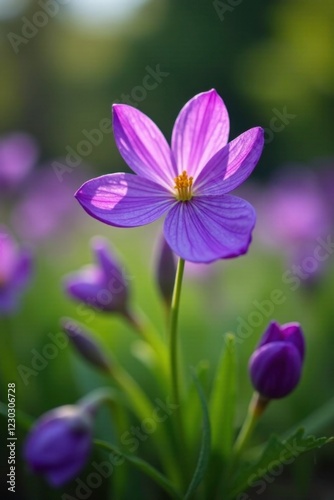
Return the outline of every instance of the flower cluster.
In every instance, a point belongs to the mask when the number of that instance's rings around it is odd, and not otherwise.
[[[155,398],[156,408],[144,390],[124,367],[94,339],[94,334],[73,320],[63,319],[60,326],[79,355],[104,376],[108,376],[123,394],[112,391],[91,393],[76,404],[59,407],[41,417],[28,434],[24,447],[24,456],[32,471],[43,475],[52,486],[62,486],[79,474],[91,453],[94,420],[98,407],[107,400],[120,412],[115,421],[118,425],[128,407],[141,422],[141,427],[132,426],[122,434],[120,441],[123,445],[138,437],[145,428],[156,448],[163,473],[141,459],[117,449],[116,453],[150,476],[174,498],[191,498],[203,479],[211,459],[213,477],[204,486],[205,498],[220,498],[222,463],[229,472],[236,466],[255,424],[270,400],[282,398],[291,393],[300,381],[305,355],[305,339],[300,323],[279,324],[275,321],[270,323],[249,361],[249,375],[255,391],[246,419],[234,444],[235,424],[233,420],[233,389],[229,387],[235,352],[226,348],[216,374],[216,382],[208,395],[210,401],[208,405],[196,377],[189,395],[182,394],[187,384],[179,367],[177,326],[182,280],[185,262],[208,263],[245,254],[249,247],[255,222],[255,211],[249,203],[229,193],[244,182],[256,166],[263,148],[263,130],[259,127],[252,128],[228,143],[229,119],[225,104],[214,89],[197,95],[183,107],[175,122],[170,146],[154,123],[146,115],[128,105],[113,105],[113,124],[117,148],[135,174],[119,173],[102,176],[88,181],[74,195],[86,211],[96,219],[115,227],[132,227],[148,224],[165,215],[164,234],[160,245],[156,268],[157,283],[168,313],[168,346],[141,314],[134,314],[131,307],[128,279],[105,238],[94,238],[91,243],[95,263],[65,277],[64,288],[69,297],[101,314],[117,314],[135,329],[140,338],[136,345],[138,357],[152,371],[157,388],[170,387],[171,397],[165,404]],[[5,264],[0,262],[0,307],[1,303],[1,277],[6,286],[8,305],[27,276],[28,261],[14,252],[13,244],[10,239],[5,247]],[[196,429],[183,415],[190,407],[195,424],[197,420],[198,395],[204,418],[201,449],[195,473],[190,472],[191,460],[179,468],[176,457],[198,447]],[[216,437],[221,435],[222,422],[226,441],[222,448]],[[99,441],[103,448],[115,450],[112,444]],[[210,433],[214,436],[213,453],[210,457]],[[235,487],[232,483],[228,498],[235,497]],[[229,346],[234,346],[234,336],[229,334]],[[163,425],[168,416],[173,420],[170,425]],[[216,488],[218,495],[212,494],[210,488]],[[119,427],[124,431],[124,421]],[[174,256],[179,256],[177,265]]]

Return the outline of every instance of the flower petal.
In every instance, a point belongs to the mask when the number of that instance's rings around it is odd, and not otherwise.
[[[223,101],[214,89],[197,95],[193,98],[183,107],[178,116],[175,123],[172,135],[172,148],[176,161],[179,174],[185,169],[189,175],[195,177],[208,162],[216,152],[225,146],[228,140],[229,130],[229,119],[227,110]]]
[[[109,225],[121,227],[133,227],[148,224],[156,220],[171,207],[175,198],[162,187],[148,180],[135,175],[123,173],[105,175],[88,181],[76,192],[75,196],[89,215]]]
[[[141,176],[163,185],[168,189],[173,190],[173,185],[174,179],[177,174],[173,161],[169,145],[159,128],[155,125],[153,121],[140,111],[130,106],[119,104],[113,105],[113,128],[116,143],[120,153],[125,161],[134,172]]]
[[[250,359],[249,366],[252,383],[256,390],[263,396],[269,399],[276,399],[284,397],[294,390],[300,379],[302,371],[302,360],[298,351],[292,343],[284,342],[271,342],[260,347],[255,351]]]
[[[205,166],[196,180],[194,184],[194,191],[198,190],[201,194],[210,195],[220,195],[231,191],[239,186],[242,182],[246,180],[253,170],[257,163],[261,155],[264,143],[263,129],[259,127],[255,127],[245,132],[232,141],[214,155],[211,159]]]
[[[255,211],[249,203],[237,197],[229,195],[224,195],[219,197],[204,197],[194,198],[189,202],[181,202],[171,209],[166,218],[164,227],[165,237],[167,242],[175,253],[186,260],[199,263],[203,262],[208,263],[218,259],[234,257],[246,253],[251,240],[251,233],[255,223]]]
[[[104,277],[101,270],[94,266],[87,266],[75,273],[71,273],[64,278],[64,286],[69,296],[75,300],[79,301],[96,308],[104,308],[104,305],[100,303],[100,299],[106,287],[103,279]]]

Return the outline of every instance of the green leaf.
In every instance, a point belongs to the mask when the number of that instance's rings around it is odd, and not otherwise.
[[[188,500],[191,496],[194,493],[204,477],[208,464],[210,455],[211,441],[211,430],[210,423],[209,414],[205,397],[202,389],[196,377],[195,373],[193,373],[193,378],[199,397],[201,404],[203,416],[203,425],[201,445],[197,463],[195,471],[187,491],[184,497],[184,500]]]
[[[283,467],[295,461],[301,455],[311,450],[319,448],[333,441],[334,438],[328,438],[324,437],[318,438],[314,436],[305,436],[305,431],[301,428],[287,439],[282,441],[278,436],[271,436],[259,459],[255,462],[246,465],[240,468],[239,472],[236,476],[228,495],[229,499],[233,498],[238,494],[246,490],[251,487],[256,487],[261,486],[260,479],[268,474],[273,479],[278,475],[277,471],[281,468],[283,472]]]
[[[215,454],[220,456],[225,460],[231,455],[234,433],[234,424],[236,397],[236,366],[235,337],[231,334],[227,334],[225,338],[226,342],[226,347],[220,360],[211,394],[210,403],[210,410],[212,434],[212,449]]]
[[[312,433],[321,431],[330,425],[332,425],[334,421],[334,398],[332,398],[303,420],[298,426],[304,428],[306,433]],[[293,428],[286,434],[289,435],[295,432],[296,428]],[[286,435],[283,436],[286,437]]]
[[[102,448],[112,452],[121,457],[122,457],[143,473],[150,477],[169,494],[172,498],[177,500],[181,500],[182,498],[181,494],[177,491],[173,484],[162,474],[156,469],[144,460],[134,455],[130,455],[122,452],[118,448],[111,444],[101,440],[94,440],[94,443]]]

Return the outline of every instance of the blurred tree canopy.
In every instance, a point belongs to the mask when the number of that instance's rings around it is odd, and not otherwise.
[[[104,25],[101,29],[79,24],[68,12],[68,2],[60,6],[57,15],[49,16],[44,26],[37,28],[36,33],[18,44],[15,52],[10,34],[21,36],[27,20],[34,24],[37,14],[48,1],[33,2],[16,17],[2,21],[0,49],[2,68],[0,101],[1,133],[16,129],[29,131],[40,141],[44,158],[65,156],[67,145],[75,150],[79,142],[84,139],[83,130],[89,131],[98,127],[101,120],[110,117],[110,104],[135,91],[138,98],[136,105],[155,120],[168,137],[177,114],[183,104],[196,93],[215,87],[224,99],[230,112],[232,137],[255,125],[262,125],[267,131],[267,147],[256,175],[265,177],[282,163],[293,161],[307,162],[332,156],[332,137],[331,130],[334,66],[332,55],[334,43],[334,4],[329,0],[317,4],[309,0],[276,0],[271,2],[226,0],[205,1],[150,0],[134,13],[132,17],[121,24]],[[100,172],[124,169],[110,135],[106,134],[100,144],[84,159]],[[154,70],[158,66],[168,75],[153,89],[141,94],[133,89],[143,84],[147,66]]]

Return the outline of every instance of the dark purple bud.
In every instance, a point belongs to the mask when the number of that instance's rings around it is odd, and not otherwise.
[[[19,248],[13,238],[5,227],[0,226],[0,314],[10,314],[16,311],[19,304],[19,297],[28,285],[32,274],[32,258],[30,252],[26,249]]]
[[[171,249],[165,240],[166,239],[162,236],[160,243],[159,241],[158,256],[156,273],[158,286],[161,294],[169,308],[171,302],[173,293],[176,270],[176,264],[174,255]]]
[[[87,266],[80,271],[72,274],[65,278],[65,288],[68,294],[74,299],[84,303],[96,309],[109,312],[117,312],[122,313],[126,313],[129,293],[128,282],[128,278],[123,271],[119,263],[109,250],[107,241],[103,238],[94,238],[92,241],[92,248],[98,265]]]
[[[268,399],[276,399],[284,397],[294,390],[300,380],[305,352],[305,342],[302,330],[298,323],[290,323],[280,326],[277,322],[272,322],[268,327],[255,351],[251,357],[249,363],[249,370],[252,383],[254,387],[260,395]]]
[[[48,482],[53,486],[58,487],[71,480],[78,474],[85,464],[91,451],[92,443],[92,436],[93,414],[84,407],[77,405],[67,405],[55,409],[48,412],[38,419],[28,435],[24,445],[24,457],[32,470],[45,476]]]
[[[111,363],[101,348],[96,341],[87,330],[86,330],[73,320],[69,318],[63,318],[61,321],[62,328],[77,351],[84,359],[102,371],[110,373],[111,367]]]

